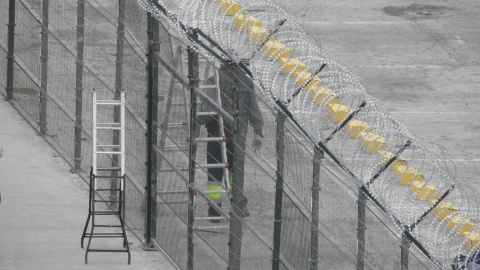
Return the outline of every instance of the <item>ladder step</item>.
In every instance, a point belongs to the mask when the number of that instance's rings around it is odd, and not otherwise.
[[[195,216],[194,221],[201,221],[208,220],[206,221],[219,220],[225,220],[226,218],[222,216],[218,216],[216,217],[196,217]]]
[[[97,151],[97,154],[122,154],[122,152],[118,151]]]
[[[87,249],[88,252],[129,252],[128,249]]]
[[[99,130],[120,130],[123,128],[121,127],[110,127],[112,126],[106,127],[101,127],[97,126],[96,129]]]
[[[220,190],[210,190],[204,191],[204,194],[217,193],[226,193],[229,191],[222,189]]]
[[[118,123],[97,123],[97,126],[101,126],[99,125],[104,126],[121,126],[121,123],[117,122]]]
[[[109,176],[95,175],[95,179],[123,179],[123,176]]]
[[[96,225],[93,227],[98,227],[113,228],[120,228],[123,226],[119,225],[108,225],[102,224],[100,225]]]
[[[222,136],[224,137],[213,137],[197,138],[194,140],[197,142],[225,142],[227,140],[226,136]]]
[[[210,111],[208,112],[197,112],[197,116],[213,116],[218,115],[218,112],[214,111]]]
[[[122,105],[121,100],[97,100],[96,103],[96,105]]]
[[[121,189],[98,189],[95,191],[121,191]]]
[[[231,227],[228,225],[218,225],[216,226],[194,226],[193,229],[196,230],[210,230],[223,229],[227,229]]]
[[[201,165],[197,164],[196,163],[195,168],[227,168],[229,167],[229,163],[227,161],[226,163],[210,164],[199,164]]]
[[[115,171],[120,171],[120,167],[99,167],[98,166],[97,171],[108,171],[106,170]]]
[[[97,145],[97,147],[106,148],[120,148],[120,145]]]
[[[119,212],[117,211],[95,211],[91,213],[94,215],[119,215]]]
[[[123,201],[114,200],[116,201],[108,200],[94,200],[94,202],[98,202],[113,203],[123,203]]]
[[[123,237],[123,233],[94,233],[93,232],[92,237]],[[88,236],[92,235],[89,233],[84,234],[87,236]],[[100,227],[96,225],[95,225],[95,227]]]

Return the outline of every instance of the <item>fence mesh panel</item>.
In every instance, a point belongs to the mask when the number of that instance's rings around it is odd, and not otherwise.
[[[454,214],[445,219],[438,218],[439,208],[423,217],[435,200],[422,198],[419,194],[430,184],[439,195],[450,192],[452,182],[439,161],[432,155],[395,120],[388,116],[376,99],[365,93],[363,87],[343,68],[330,59],[314,40],[309,38],[298,23],[270,1],[246,1],[245,6],[236,6],[234,1],[137,1],[109,0],[62,1],[15,0],[14,69],[13,93],[15,99],[10,101],[40,135],[46,139],[86,181],[92,163],[92,90],[96,91],[99,100],[118,99],[121,91],[126,93],[126,222],[130,230],[146,245],[155,244],[162,248],[177,266],[182,269],[374,269],[401,269],[402,225],[416,224],[408,232],[409,269],[450,269],[449,264],[458,251],[471,256],[472,251],[456,233],[471,224],[463,218],[446,231]],[[339,127],[349,114],[341,115],[340,104],[356,110],[355,121],[366,123],[390,144],[381,153],[367,137]],[[269,47],[287,45],[312,71],[301,78],[292,76],[296,68],[302,68],[299,62],[292,71],[285,72],[290,66]],[[398,168],[407,163],[423,173],[424,181],[418,191],[411,191],[397,182],[406,174]],[[455,191],[447,198],[473,216],[479,213],[462,198],[467,191]],[[0,59],[8,58],[7,26],[0,29]],[[314,90],[301,91],[310,81],[319,88],[320,80],[333,93],[321,95]],[[115,144],[119,137],[114,133],[99,133],[97,137],[100,144]],[[105,110],[97,112],[104,122],[118,121],[118,111]],[[402,152],[399,162],[385,169],[387,150],[394,155],[400,148]],[[8,2],[3,0],[0,4],[0,20],[4,26],[8,23]],[[201,140],[221,136],[222,124],[226,139],[224,150],[221,143]],[[4,71],[0,76],[1,93],[7,97],[7,75]],[[282,43],[255,42],[274,35]],[[110,165],[118,162],[110,155],[98,161]],[[325,156],[318,158],[319,142],[325,145]],[[0,61],[0,70],[7,70],[7,61]],[[211,163],[223,163],[223,168],[211,168]],[[239,17],[240,8],[252,16]],[[262,137],[262,148],[258,149],[259,132]],[[208,217],[213,210],[218,218],[213,220]],[[299,82],[309,76],[318,80]],[[354,137],[364,136],[363,142]]]

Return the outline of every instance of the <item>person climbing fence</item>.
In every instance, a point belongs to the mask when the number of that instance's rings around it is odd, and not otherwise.
[[[252,145],[254,151],[258,151],[262,145],[262,139],[263,119],[255,93],[254,83],[239,66],[232,62],[222,65],[218,71],[220,93],[222,108],[231,115],[235,115],[238,105],[238,90],[247,90],[246,107],[249,109],[246,111],[249,124],[252,126],[254,135]],[[234,125],[231,121],[225,120],[223,124],[226,141],[227,158],[230,186],[232,186],[232,174],[241,172],[234,172],[233,168],[234,154],[234,150],[235,146],[234,139],[235,134]],[[222,180],[224,176],[223,168],[208,168],[208,177],[207,190],[222,190]],[[211,141],[207,143],[207,164],[220,163],[222,159],[222,154],[221,143],[217,141]],[[220,137],[220,125],[218,116],[214,116],[205,121],[205,126],[209,137]],[[222,192],[216,193],[207,193],[209,198],[221,208],[222,202]],[[247,206],[248,199],[243,195],[242,202],[243,208],[242,212],[244,217],[250,216]],[[221,215],[210,205],[207,213],[209,217],[215,217]],[[216,83],[215,76],[208,78],[207,84],[211,85]],[[204,107],[204,111],[211,109]],[[220,222],[217,220],[211,220],[214,222]]]

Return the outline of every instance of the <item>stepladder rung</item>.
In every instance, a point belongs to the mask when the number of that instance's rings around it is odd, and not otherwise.
[[[194,221],[211,221],[222,220],[226,220],[226,218],[222,216],[217,216],[213,217],[194,217]]]
[[[121,100],[97,100],[96,103],[96,105],[120,105],[122,104]]]
[[[84,234],[87,236],[92,235],[92,237],[123,237],[123,233],[95,233],[91,234],[89,233]],[[118,227],[116,226],[104,226],[94,225],[94,227]],[[117,226],[120,228],[121,228],[121,226]]]
[[[98,151],[95,153],[100,154],[114,154],[119,155],[123,153],[120,151]]]
[[[227,168],[229,167],[229,163],[227,162],[223,163],[219,163],[209,164],[196,164],[195,167],[196,168]]]
[[[97,171],[119,171],[122,169],[119,167],[97,167]]]
[[[187,193],[190,191],[187,189],[183,189],[185,190],[166,190],[168,191],[162,190],[157,190],[156,193],[160,195],[177,194],[182,194]]]
[[[208,190],[204,191],[204,194],[217,193],[226,193],[230,192],[224,189],[220,189],[218,190]]]
[[[96,224],[93,226],[97,227],[106,228],[122,228],[122,225],[116,225],[100,224]]]
[[[225,142],[227,140],[226,136],[221,136],[223,137],[211,137],[197,138],[195,139],[197,143],[198,142]]]
[[[94,200],[94,202],[98,202],[111,203],[123,203],[123,201],[117,200]]]
[[[119,148],[122,146],[118,145],[97,145],[97,148]]]
[[[109,175],[95,175],[95,179],[122,179],[125,177],[123,176],[113,175],[107,176]]]
[[[93,211],[92,214],[95,215],[120,215],[120,212],[118,211]]]
[[[121,189],[96,189],[96,191],[100,192],[101,191],[121,191]]]
[[[129,250],[127,249],[88,249],[89,252],[129,252]]]
[[[119,126],[96,126],[96,129],[99,130],[120,130],[123,128]]]
[[[227,229],[231,227],[228,225],[218,225],[216,226],[194,226],[193,229],[196,230],[210,230]]]
[[[218,112],[214,111],[209,111],[207,112],[197,112],[197,116],[214,116],[218,115]]]

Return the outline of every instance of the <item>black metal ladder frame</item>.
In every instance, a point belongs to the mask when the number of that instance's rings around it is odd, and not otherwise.
[[[88,252],[124,252],[128,253],[128,265],[131,261],[131,256],[125,229],[125,200],[124,196],[125,188],[125,175],[119,176],[97,176],[93,174],[93,170],[91,167],[90,174],[89,197],[89,212],[85,226],[81,238],[81,247],[84,248],[84,241],[85,237],[88,237],[88,242],[85,255],[85,264],[88,264]],[[96,192],[94,189],[94,183],[97,178],[112,179],[120,179],[123,183],[123,189],[116,189],[119,193],[119,197],[118,201],[113,201],[118,203],[118,210],[104,211],[95,211],[95,203],[100,202],[106,203],[112,201],[99,200],[95,200]],[[92,238],[118,238],[123,237],[123,247],[126,249],[91,249],[90,246]],[[95,225],[95,215],[117,215],[121,225]],[[123,229],[121,233],[94,233],[94,227],[102,227],[119,228]],[[90,233],[87,233],[87,229],[90,222],[91,218],[91,226]],[[111,190],[110,188],[105,190]]]

